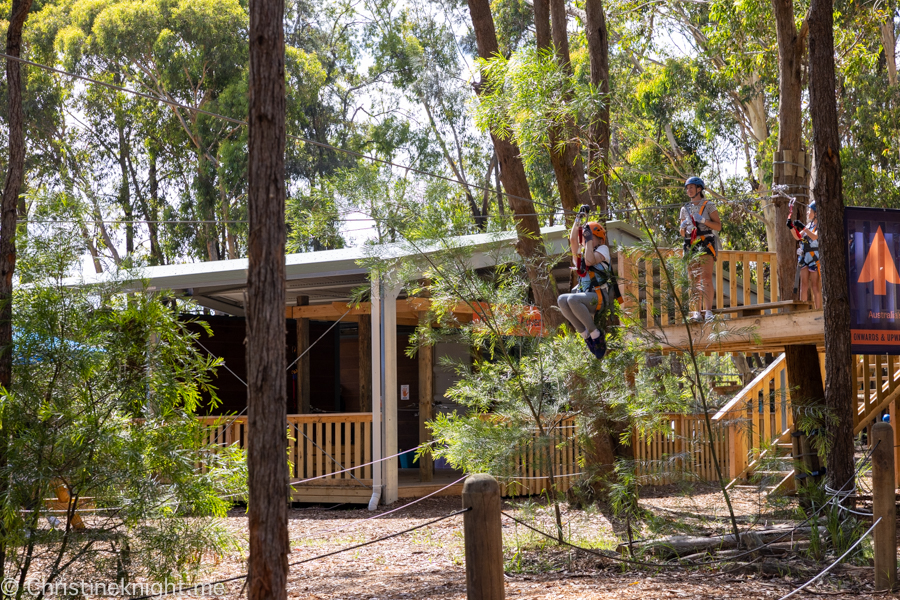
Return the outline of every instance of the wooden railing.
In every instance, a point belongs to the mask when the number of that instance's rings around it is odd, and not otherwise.
[[[640,437],[638,431],[634,431],[632,440],[635,462],[635,473],[642,484],[659,485],[671,483],[684,478],[706,481],[718,481],[704,416],[700,414],[683,415],[679,414],[670,414],[664,419],[665,431],[656,431],[648,436]],[[724,459],[729,453],[729,438],[727,429],[718,425],[713,425],[713,439],[717,457],[720,465],[724,465]]]
[[[315,485],[358,485],[354,478],[367,485],[372,485],[372,465],[355,467],[372,461],[372,413],[339,413],[335,414],[318,414],[288,415],[288,427],[289,445],[287,455],[290,466],[290,479],[297,481],[325,475],[316,481]],[[238,417],[202,417],[201,421],[208,426],[205,441],[211,444],[225,446],[235,444],[245,449],[249,430],[246,416]],[[352,470],[341,473],[345,468]]]
[[[789,438],[793,423],[788,386],[785,355],[781,355],[713,416],[713,421],[727,427],[731,446],[727,461],[727,478],[731,481],[743,477],[751,466],[765,456],[767,449]]]
[[[897,418],[895,401],[900,397],[900,357],[880,355],[856,355],[855,360],[856,386],[858,403],[854,415],[854,434],[859,433],[879,420],[883,411],[890,411],[893,418]]]
[[[729,308],[769,303],[778,301],[778,278],[776,256],[774,252],[754,252],[720,251],[714,265],[715,308]],[[626,310],[638,310],[640,318],[649,327],[660,325],[664,326],[676,323],[675,304],[665,276],[660,269],[660,259],[656,253],[642,253],[619,251],[617,269],[621,281]],[[661,254],[668,259],[681,257],[682,250],[661,249]],[[684,290],[676,289],[675,294],[681,294]]]
[[[332,413],[328,414],[288,415],[290,477],[293,482],[325,475],[312,484],[317,485],[357,486],[361,483],[372,486],[373,466],[365,464],[372,461],[372,413]],[[549,473],[551,468],[555,476],[556,490],[564,492],[572,486],[580,469],[581,449],[577,439],[575,416],[565,416],[555,428],[547,443],[539,448],[534,443],[525,445],[515,456],[510,475],[501,478],[503,495],[510,496],[539,494],[549,486]],[[245,449],[249,433],[246,416],[236,417],[200,417],[201,422],[207,426],[204,441],[209,445],[224,447],[234,445]],[[337,473],[345,469],[352,469],[346,472]]]

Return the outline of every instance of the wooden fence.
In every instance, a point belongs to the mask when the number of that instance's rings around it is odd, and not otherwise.
[[[581,470],[579,463],[582,457],[582,450],[577,438],[576,419],[572,416],[565,416],[553,430],[548,440],[544,440],[542,444],[529,443],[514,453],[514,457],[511,472],[500,477],[502,495],[507,497],[533,495],[538,494],[549,488],[550,480],[548,473],[553,472],[556,491],[564,492],[571,488]]]
[[[373,465],[365,464],[372,461],[372,413],[331,413],[327,414],[288,415],[289,446],[287,453],[290,464],[290,479],[296,481],[323,476],[314,482],[315,486],[371,486],[373,482]],[[554,473],[557,490],[564,492],[570,488],[580,470],[581,449],[577,440],[576,419],[569,416],[562,418],[546,442],[525,444],[522,449],[515,453],[511,472],[501,479],[504,496],[515,496],[539,494],[549,486],[549,468]],[[246,417],[209,417],[199,418],[206,427],[204,442],[213,446],[224,447],[234,445],[246,449],[249,430]]]
[[[746,478],[768,457],[773,457],[775,445],[788,443],[794,425],[785,358],[782,354],[711,417],[716,453],[725,477],[732,482]],[[315,485],[347,486],[372,485],[373,465],[361,466],[372,461],[372,413],[288,415],[290,475],[292,482],[325,475]],[[667,415],[665,429],[641,438],[635,430],[632,440],[637,474],[643,484],[667,484],[684,477],[704,481],[717,481],[703,415]],[[582,450],[578,442],[576,419],[567,415],[554,430],[550,440],[526,444],[515,453],[509,473],[501,474],[502,492],[507,497],[539,494],[549,487],[551,468],[557,489],[564,492],[572,486],[581,470]],[[866,431],[886,413],[890,414],[893,425],[900,421],[900,357],[877,355],[854,356],[857,395],[854,417],[854,434]],[[248,434],[247,417],[200,417],[206,426],[205,441],[214,446],[237,446],[245,449]],[[824,379],[824,354],[820,354],[820,370]],[[900,427],[897,442],[900,446]]]
[[[288,415],[288,427],[289,445],[287,452],[290,468],[290,478],[292,482],[325,475],[316,481],[316,485],[358,485],[356,479],[368,486],[372,485],[372,465],[360,466],[372,461],[372,413],[339,413],[328,414]],[[248,433],[247,416],[237,417],[202,417],[201,421],[208,427],[205,441],[214,445],[228,446],[235,444],[245,449]],[[341,473],[345,468],[352,470]]]
[[[729,308],[778,302],[778,275],[775,252],[754,252],[720,251],[714,264],[714,273],[716,308]],[[638,310],[640,318],[648,327],[665,326],[676,323],[675,304],[665,276],[661,271],[659,255],[653,253],[645,254],[619,250],[617,270],[621,279],[626,310]],[[661,249],[661,253],[666,259],[682,257],[682,250]],[[684,291],[676,287],[675,294],[680,296]],[[777,309],[763,309],[762,312],[773,312]]]
[[[771,453],[766,450],[788,439],[793,425],[793,417],[788,386],[785,356],[781,354],[776,360],[738,393],[712,417],[713,421],[728,430],[730,448],[726,462],[726,477],[731,481],[745,476],[748,470],[759,461]]]
[[[638,431],[634,430],[632,441],[635,459],[635,473],[640,483],[647,485],[657,485],[668,484],[683,479],[706,481],[718,481],[704,418],[703,414],[670,414],[663,420],[667,425],[663,431],[656,431],[648,436],[640,437]],[[718,425],[713,425],[714,446],[720,465],[724,464],[724,457],[728,456],[730,442],[727,429]]]

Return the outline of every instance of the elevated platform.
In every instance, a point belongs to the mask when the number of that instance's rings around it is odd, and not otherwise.
[[[824,345],[824,318],[822,310],[808,310],[799,312],[748,316],[691,324],[689,341],[688,329],[682,324],[659,326],[646,331],[657,340],[663,352],[687,351],[691,343],[696,352],[782,352],[785,345],[800,344],[815,344],[820,347]]]
[[[623,309],[641,326],[641,333],[631,333],[664,352],[686,352],[691,345],[699,352],[781,352],[786,345],[805,343],[824,345],[824,319],[822,310],[812,310],[809,303],[780,298],[778,294],[778,273],[775,253],[765,252],[720,251],[713,267],[715,321],[690,324],[690,334],[681,319],[680,307],[691,302],[687,290],[677,286],[685,284],[687,272],[679,250],[665,249],[656,254],[622,250],[617,255],[617,268],[620,275],[620,288],[624,301]]]

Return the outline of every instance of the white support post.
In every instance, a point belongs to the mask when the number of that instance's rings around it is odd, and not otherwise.
[[[380,279],[376,279],[371,282],[371,349],[372,359],[371,363],[372,391],[372,458],[374,462],[372,471],[373,475],[373,495],[367,508],[371,511],[375,511],[380,501],[383,489],[383,463],[378,461],[384,456],[383,449],[383,433],[382,426],[383,404],[382,369],[383,307],[382,296],[383,284]]]
[[[397,413],[398,392],[397,383],[397,340],[396,301],[401,288],[390,284],[381,279],[372,282],[371,308],[372,322],[373,460],[395,455],[398,450]],[[380,495],[380,501],[386,505],[398,500],[399,486],[397,456],[374,465],[373,474],[374,493]],[[371,502],[370,509],[375,510]]]

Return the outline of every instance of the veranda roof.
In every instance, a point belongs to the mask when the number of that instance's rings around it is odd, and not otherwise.
[[[286,298],[287,306],[297,305],[297,297],[306,296],[311,305],[349,300],[352,290],[369,283],[368,268],[359,263],[376,256],[395,258],[419,254],[409,246],[401,244],[385,244],[378,246],[371,246],[287,254],[285,260]],[[146,282],[150,290],[169,290],[191,296],[200,305],[215,311],[237,316],[244,316],[244,298],[247,287],[248,258],[200,262],[142,268],[137,275]],[[502,232],[460,236],[452,240],[452,244],[471,248],[473,268],[490,267],[510,258],[515,246],[516,232]],[[568,244],[568,229],[562,226],[544,227],[541,232],[549,253],[558,254],[566,252]],[[641,238],[639,230],[621,220],[607,223],[611,242],[629,246]],[[78,280],[72,284],[87,285],[108,280],[109,274],[97,274]],[[509,243],[509,254],[497,251],[497,244]],[[429,253],[438,252],[442,248],[433,246],[423,251]]]

